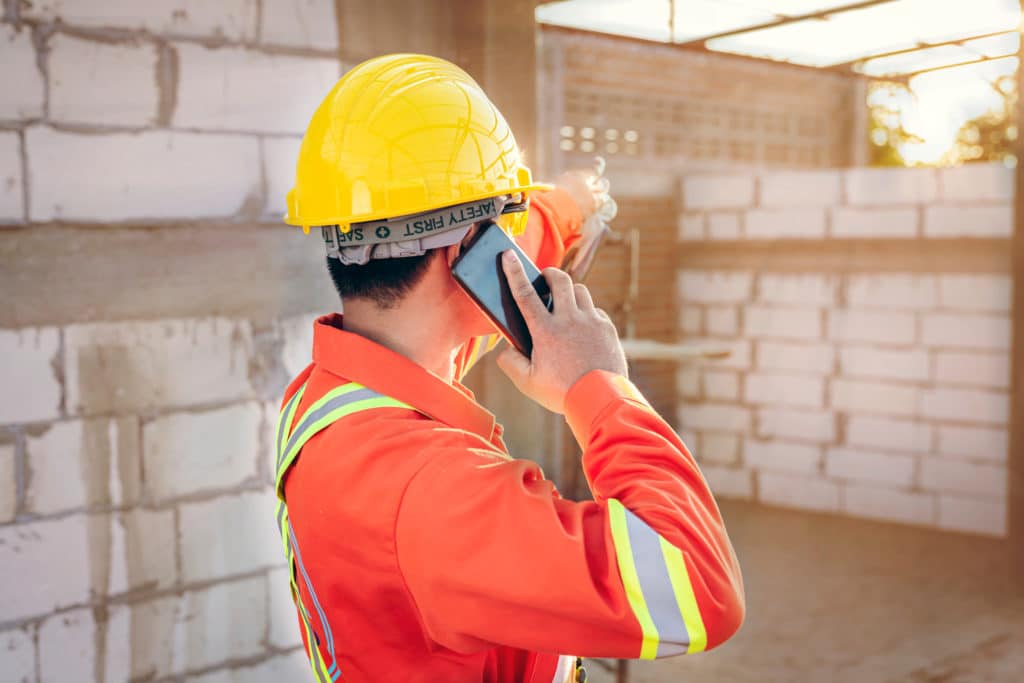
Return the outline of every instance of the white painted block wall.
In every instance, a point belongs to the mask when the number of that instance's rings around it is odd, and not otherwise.
[[[1007,531],[1009,386],[1012,277],[1004,272],[772,272],[768,266],[761,270],[684,268],[677,277],[681,336],[695,343],[728,343],[739,351],[734,357],[679,371],[679,425],[718,494],[777,505],[1002,537]],[[1011,232],[1013,171],[998,165],[980,164],[951,169],[865,169],[686,176],[680,183],[685,204],[680,241],[720,239],[708,226],[722,207],[732,210],[741,229],[725,239],[752,241],[892,239],[1005,239]],[[723,458],[721,444],[724,437],[731,446]]]

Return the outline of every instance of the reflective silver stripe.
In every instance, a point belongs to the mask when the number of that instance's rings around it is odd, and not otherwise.
[[[296,563],[305,582],[321,622],[329,654],[333,664],[335,661],[334,642],[332,630],[318,599],[310,579],[302,561],[300,551],[294,533],[294,529],[289,526],[289,534],[291,541],[291,546],[296,559]]]
[[[628,509],[624,509],[630,545],[644,599],[658,633],[657,658],[686,653],[689,645],[689,637],[663,555],[659,534]]]
[[[287,454],[291,452],[294,446],[302,437],[305,431],[319,420],[334,410],[353,402],[370,398],[381,397],[382,395],[370,389],[362,388],[342,395],[325,403],[316,410],[305,414],[301,422],[292,433],[283,453]],[[278,465],[278,469],[284,464],[284,460]]]

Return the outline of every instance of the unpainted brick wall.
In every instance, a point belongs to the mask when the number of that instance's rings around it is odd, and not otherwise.
[[[164,680],[216,682],[306,680],[308,676],[275,523],[271,463],[271,433],[284,383],[308,362],[312,320],[309,315],[263,320],[215,314],[216,302],[195,302],[196,318],[111,320],[103,318],[104,301],[96,300],[96,312],[78,310],[76,320],[0,331],[0,680],[17,682]],[[335,11],[332,0],[228,0],[223,2],[87,0],[5,2],[0,37],[0,235],[8,247],[40,230],[54,234],[127,234],[153,241],[150,269],[161,271],[160,244],[182,226],[219,232],[223,258],[230,260],[233,231],[280,221],[302,132],[318,102],[341,73]],[[103,297],[121,296],[116,287],[104,290]]]
[[[681,338],[728,347],[730,358],[678,371],[679,427],[720,496],[993,536],[1004,536],[1007,530],[1009,385],[1011,338],[1011,275],[996,258],[969,263],[968,254],[980,246],[996,255],[1007,251],[1012,230],[1013,171],[998,165],[980,164],[948,169],[864,169],[686,175],[680,183],[684,208],[679,219],[680,253],[694,252],[677,275]],[[884,257],[897,248],[905,255],[933,254],[930,261],[901,264]],[[786,252],[816,254],[798,267],[775,268]],[[700,254],[726,254],[712,263]]]

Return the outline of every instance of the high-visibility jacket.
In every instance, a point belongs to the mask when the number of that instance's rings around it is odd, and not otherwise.
[[[313,363],[294,380],[285,395],[278,433],[278,517],[293,576],[299,623],[317,680],[350,682],[555,683],[572,680],[576,657],[651,658],[703,651],[721,643],[739,628],[745,610],[740,570],[711,493],[688,449],[626,378],[603,371],[589,372],[570,389],[565,400],[566,419],[583,452],[582,464],[595,499],[579,503],[562,499],[534,462],[510,458],[495,420],[458,381],[449,384],[408,359],[345,329],[341,315],[320,317],[314,328]],[[561,192],[535,197],[526,249],[543,265],[557,260],[578,229],[579,218]],[[490,342],[475,339],[461,350],[456,369],[465,371]]]

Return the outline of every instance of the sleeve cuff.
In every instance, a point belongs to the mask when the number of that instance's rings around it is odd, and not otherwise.
[[[650,409],[650,405],[636,387],[625,376],[602,370],[593,370],[582,377],[568,390],[565,401],[565,413],[566,419],[577,441],[582,445],[587,443],[596,420],[610,405],[619,400],[625,399],[642,405]]]
[[[562,235],[563,239],[579,234],[582,228],[583,216],[581,210],[572,197],[566,190],[556,186],[552,189],[543,193],[543,201],[556,216],[558,225],[566,228]]]

